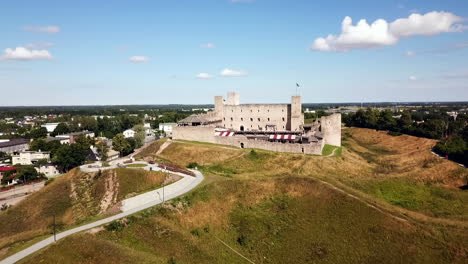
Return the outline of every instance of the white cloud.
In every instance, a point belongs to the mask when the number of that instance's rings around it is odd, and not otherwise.
[[[133,63],[145,63],[149,61],[150,59],[149,57],[143,56],[133,56],[129,58],[129,61]]]
[[[50,26],[52,25],[46,26],[33,26],[29,25],[24,27],[24,30],[32,32],[45,33],[53,34],[56,33],[60,32],[60,27],[56,26]]]
[[[202,43],[201,48],[205,48],[209,49],[216,48],[216,47],[217,46],[212,43],[205,43],[207,44],[203,44]]]
[[[196,78],[199,79],[203,79],[205,80],[214,78],[213,77],[213,76],[207,73],[200,73],[196,75]]]
[[[220,74],[221,76],[226,77],[238,77],[245,76],[249,73],[242,71],[234,70],[226,68]]]
[[[14,49],[9,48],[5,49],[3,54],[0,58],[4,60],[24,60],[22,61],[29,60],[49,60],[53,58],[49,51],[42,49],[44,50],[38,50],[30,49],[23,47],[17,47]]]
[[[405,56],[410,57],[412,57],[416,55],[415,52],[411,51],[407,51],[405,54]]]
[[[411,14],[408,18],[404,18],[398,19],[390,24],[390,30],[395,36],[400,37],[407,37],[417,35],[422,35],[429,36],[438,34],[446,32],[458,32],[462,30],[464,26],[460,24],[455,24],[463,21],[463,18],[448,12],[440,12],[435,11],[424,14],[426,15],[415,14]]]
[[[419,35],[429,36],[446,32],[460,32],[467,27],[458,23],[464,19],[449,12],[438,12],[434,11],[424,15],[416,14],[412,14],[407,18],[398,19],[391,23],[383,19],[379,19],[369,25],[365,19],[361,19],[356,25],[352,25],[352,19],[347,16],[342,22],[342,31],[340,35],[329,35],[325,38],[317,38],[310,49],[321,51],[347,51],[355,49],[365,49],[396,44],[401,38]]]
[[[408,79],[411,81],[416,81],[418,78],[416,76],[412,75],[411,76],[410,75]]]

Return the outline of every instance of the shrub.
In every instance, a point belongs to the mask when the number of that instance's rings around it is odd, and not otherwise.
[[[402,133],[393,131],[388,131],[387,134],[393,136],[398,136],[402,135]]]
[[[105,226],[106,230],[109,231],[120,231],[125,227],[123,223],[119,221],[114,221],[109,224]]]
[[[198,167],[199,166],[198,163],[194,162],[192,162],[188,164],[187,167],[187,168],[194,169]]]
[[[44,184],[46,186],[53,182],[54,182],[55,178],[51,178],[47,180]]]

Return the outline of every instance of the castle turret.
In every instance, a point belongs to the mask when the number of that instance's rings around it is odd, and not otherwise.
[[[304,123],[304,117],[302,113],[302,101],[301,96],[292,96],[291,99],[291,124],[290,122],[291,127],[291,131],[301,131]]]

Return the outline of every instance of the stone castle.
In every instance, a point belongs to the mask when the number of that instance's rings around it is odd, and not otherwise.
[[[323,117],[311,124],[304,124],[304,116],[302,112],[302,102],[301,96],[291,96],[291,104],[240,104],[239,93],[229,92],[226,100],[221,96],[215,96],[215,106],[214,111],[203,114],[190,116],[178,122],[177,126],[173,128],[172,135],[173,139],[190,140],[229,145],[245,148],[256,148],[274,151],[311,154],[321,155],[324,144],[341,146],[341,114],[335,114]]]

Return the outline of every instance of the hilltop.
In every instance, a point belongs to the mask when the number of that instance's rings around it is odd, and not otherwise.
[[[142,152],[140,158],[155,159],[172,162],[182,166],[196,163],[207,179],[203,185],[190,193],[163,205],[145,211],[109,226],[104,230],[93,234],[87,233],[72,236],[24,260],[23,263],[53,263],[59,261],[63,263],[246,263],[244,257],[256,263],[454,263],[463,263],[468,253],[467,242],[468,194],[458,188],[466,183],[466,170],[451,162],[438,158],[429,151],[436,141],[403,135],[394,137],[378,131],[351,128],[346,129],[343,148],[330,157],[279,153],[258,150],[240,149],[194,142],[173,142],[155,156],[163,142],[157,142],[146,152]]]
[[[40,190],[32,194],[26,199],[4,212],[0,212],[0,249],[0,258],[15,252],[52,233],[53,227],[53,219],[55,214],[56,227],[59,232],[74,226],[79,225],[101,218],[118,213],[121,201],[135,195],[155,188],[161,185],[165,177],[164,173],[159,172],[122,168],[88,173],[75,169],[60,177]]]

